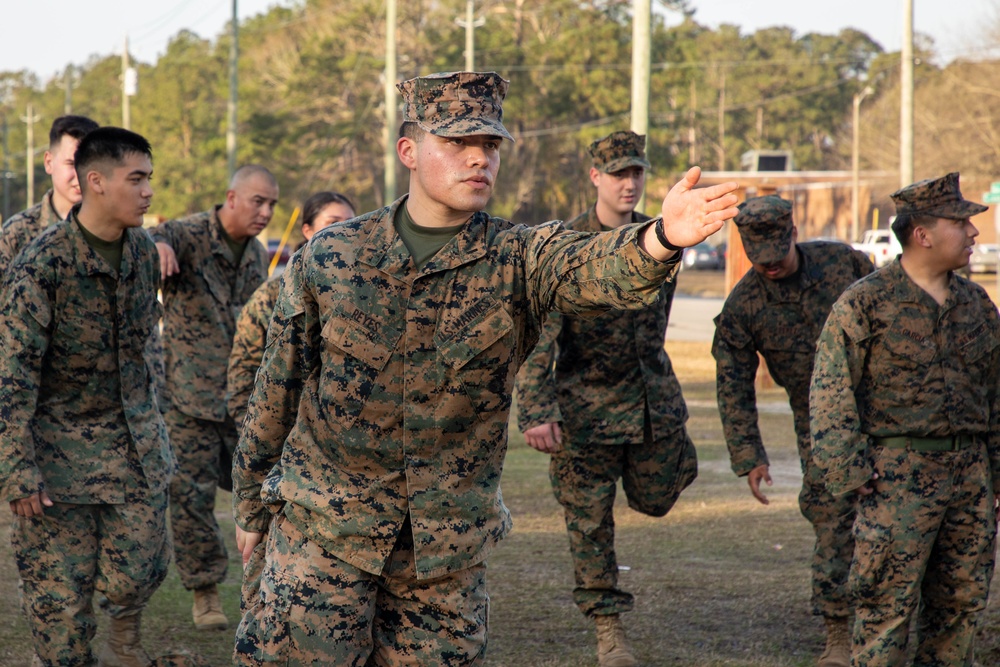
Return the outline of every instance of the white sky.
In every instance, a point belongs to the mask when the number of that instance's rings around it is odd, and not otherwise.
[[[185,27],[206,38],[215,38],[231,15],[232,0],[3,0],[3,19],[0,25],[0,71],[28,69],[45,79],[63,71],[67,64],[81,65],[92,55],[119,54],[126,34],[130,38],[130,52],[142,62],[152,63],[164,50],[169,38]],[[713,27],[723,22],[740,25],[747,34],[763,26],[790,25],[799,35],[811,32],[832,34],[849,25],[867,33],[889,51],[900,50],[903,0],[692,0],[698,22]],[[943,60],[984,55],[988,29],[1000,23],[1000,0],[914,0],[914,30],[931,35]],[[240,19],[264,12],[273,5],[290,6],[295,0],[238,0]]]

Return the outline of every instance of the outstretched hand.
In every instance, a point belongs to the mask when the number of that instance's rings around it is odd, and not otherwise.
[[[701,177],[700,167],[692,167],[685,175],[683,179],[672,187],[664,199],[661,210],[663,230],[667,240],[673,245],[684,248],[693,246],[703,241],[720,229],[725,221],[734,218],[738,212],[736,206],[738,199],[734,192],[738,187],[737,182],[728,182],[713,186],[695,189]],[[650,246],[648,242],[645,247],[649,250]],[[657,241],[657,247],[661,247]]]

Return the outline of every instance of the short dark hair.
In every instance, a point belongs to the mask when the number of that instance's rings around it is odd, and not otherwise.
[[[912,237],[912,233],[915,227],[920,226],[927,228],[933,227],[937,223],[937,218],[933,216],[913,215],[905,213],[901,214],[897,214],[891,224],[891,229],[899,242],[901,247],[905,248],[909,243]]]
[[[49,134],[49,139],[50,147],[56,147],[61,141],[63,136],[69,136],[79,141],[83,139],[86,135],[99,127],[98,123],[84,116],[76,115],[66,115],[56,118],[52,123]]]
[[[75,154],[75,167],[81,188],[85,187],[87,170],[92,169],[100,163],[111,163],[116,167],[124,163],[126,156],[137,154],[144,155],[152,159],[152,151],[149,142],[139,134],[121,128],[108,126],[96,129],[86,135],[81,139]]]
[[[404,121],[400,126],[398,134],[399,138],[408,138],[414,141],[418,141],[427,132],[414,121]]]
[[[334,203],[338,203],[350,207],[352,211],[356,212],[356,208],[347,196],[337,192],[331,191],[322,191],[314,194],[305,200],[302,207],[302,226],[311,226],[321,211],[328,205]]]

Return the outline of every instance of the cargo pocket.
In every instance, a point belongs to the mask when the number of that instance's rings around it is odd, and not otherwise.
[[[293,648],[291,634],[290,613],[293,602],[297,596],[298,582],[292,577],[283,572],[276,571],[273,566],[265,566],[260,578],[260,592],[252,604],[252,616],[245,617],[237,636],[235,654],[237,665],[240,657],[249,658],[252,664],[265,665],[288,665]]]
[[[241,596],[240,607],[241,615],[245,615],[255,607],[260,600],[261,581],[264,567],[267,541],[266,535],[254,548],[243,572],[243,581],[241,589]]]
[[[860,515],[856,518],[852,531],[855,543],[854,554],[849,576],[849,588],[856,601],[877,598],[877,594],[886,577],[892,538],[891,528],[881,526]]]

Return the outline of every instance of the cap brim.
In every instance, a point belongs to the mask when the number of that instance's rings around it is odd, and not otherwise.
[[[641,167],[647,170],[650,168],[649,162],[637,156],[629,156],[613,160],[598,168],[598,170],[604,173],[614,173],[633,166]]]
[[[742,239],[745,253],[750,262],[756,264],[771,264],[782,261],[788,254],[791,244],[791,227],[779,237],[748,243]]]
[[[961,201],[953,202],[924,211],[920,211],[919,215],[922,215],[952,219],[962,219],[971,217],[989,210],[987,206],[966,200]]]
[[[463,119],[454,123],[437,126],[431,126],[424,122],[418,122],[419,126],[426,131],[437,136],[448,137],[457,137],[479,135],[487,135],[500,136],[512,142],[515,140],[502,124],[479,119],[472,120],[468,119]]]

